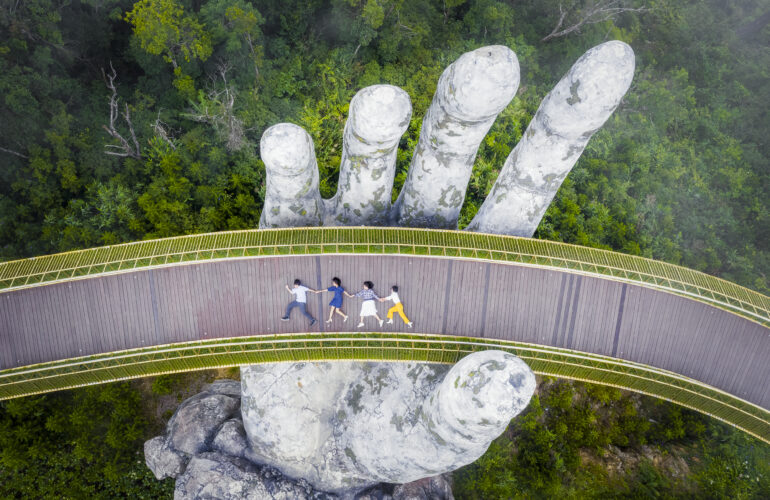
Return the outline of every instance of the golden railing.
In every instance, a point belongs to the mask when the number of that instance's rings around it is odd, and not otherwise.
[[[770,326],[770,297],[713,276],[679,266],[631,255],[550,241],[457,231],[399,228],[331,228],[323,227],[236,231],[202,234],[136,242],[69,252],[0,263],[0,292],[64,280],[79,279],[90,275],[130,271],[138,268],[226,258],[275,255],[328,254],[403,254],[488,260],[551,268],[612,279],[657,289],[698,300],[742,316],[766,326]]]
[[[35,286],[139,269],[222,259],[319,254],[393,254],[483,260],[559,270],[625,282],[688,297],[741,316],[765,326],[770,326],[770,297],[701,272],[640,257],[550,241],[455,231],[397,228],[296,228],[288,229],[231,231],[135,242],[0,263],[0,293]],[[355,359],[452,363],[474,350],[497,348],[507,350],[525,359],[536,373],[568,378],[624,388],[666,399],[718,418],[770,443],[770,411],[703,383],[675,373],[621,359],[539,345],[474,338],[438,336],[426,334],[330,333],[244,337],[150,347],[51,362],[0,371],[0,399],[132,378],[199,369],[279,361],[340,360]]]
[[[393,334],[361,332],[357,333],[330,333],[266,335],[189,342],[108,353],[16,368],[0,372],[0,399],[5,399],[89,385],[170,373],[262,363],[335,360],[415,361],[439,363],[454,363],[471,352],[489,349],[502,349],[521,357],[537,374],[567,378],[627,389],[668,400],[704,413],[736,427],[770,444],[770,412],[758,406],[696,380],[672,372],[625,360],[567,349],[510,341],[424,334]]]

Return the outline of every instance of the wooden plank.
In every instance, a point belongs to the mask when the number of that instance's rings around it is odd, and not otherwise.
[[[325,288],[333,276],[340,276],[346,289],[355,294],[363,280],[373,280],[377,294],[387,296],[391,285],[398,284],[405,311],[420,332],[505,339],[559,346],[627,359],[688,375],[761,404],[770,404],[770,391],[764,381],[770,378],[770,341],[765,327],[700,302],[643,287],[569,273],[523,266],[414,256],[311,256],[265,257],[203,263],[99,277],[0,293],[0,368],[145,345],[172,343],[194,339],[288,332],[320,332],[318,327],[308,328],[307,320],[296,311],[289,322],[279,320],[291,296],[282,289],[297,276],[313,288]],[[361,331],[410,332],[397,315],[392,326],[379,327],[371,318],[361,330],[356,329],[361,301],[345,298],[343,308],[351,317],[345,325],[337,315],[326,331]],[[321,322],[328,317],[330,294],[308,295],[308,311]],[[384,319],[391,304],[377,303],[378,312]]]

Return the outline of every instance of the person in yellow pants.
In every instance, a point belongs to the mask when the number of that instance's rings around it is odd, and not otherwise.
[[[382,302],[389,300],[394,301],[394,306],[389,309],[387,315],[388,320],[387,323],[389,324],[393,324],[393,317],[394,313],[398,313],[404,322],[411,328],[413,324],[407,317],[404,312],[402,304],[398,295],[398,286],[391,286],[391,294],[387,297],[378,299]]]

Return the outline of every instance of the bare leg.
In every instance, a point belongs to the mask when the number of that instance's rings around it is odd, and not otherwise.
[[[336,308],[335,308],[334,312],[337,314],[341,315],[343,318],[347,319],[347,315],[340,310],[342,309]]]
[[[336,309],[336,308],[332,306],[330,310],[329,317],[326,323],[331,323],[332,321],[333,316]]]

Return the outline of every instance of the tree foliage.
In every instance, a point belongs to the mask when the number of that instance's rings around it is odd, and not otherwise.
[[[305,126],[315,141],[324,197],[335,193],[349,99],[364,86],[381,83],[397,84],[409,93],[415,112],[398,150],[394,198],[403,184],[424,116],[443,70],[462,53],[487,44],[505,44],[517,53],[522,69],[521,88],[482,142],[461,216],[461,227],[469,222],[490,190],[507,155],[520,138],[545,95],[585,50],[608,39],[626,40],[636,51],[637,69],[633,84],[617,111],[594,137],[558,192],[535,236],[641,255],[699,269],[769,294],[770,172],[768,164],[770,29],[761,23],[767,2],[730,0],[661,0],[613,2],[639,11],[620,12],[544,42],[565,9],[564,25],[574,25],[587,8],[612,1],[388,0],[27,0],[2,3],[0,12],[0,260],[148,238],[258,226],[266,179],[257,146],[266,127],[285,120]],[[705,440],[713,454],[704,457],[701,485],[710,474],[720,478],[713,491],[766,491],[747,486],[743,438],[667,409],[665,426],[637,418],[624,400],[602,395],[616,411],[608,421],[588,405],[565,406],[567,388],[541,396],[512,441],[493,444],[489,469],[499,476],[478,478],[492,497],[523,491],[560,492],[583,451]],[[49,469],[72,471],[86,464],[113,460],[82,444],[76,457],[65,431],[44,431],[72,460],[55,450],[58,463],[43,461],[43,454],[15,455],[1,447],[22,482]],[[129,114],[141,155],[106,156],[105,146],[120,141],[102,128],[110,122],[111,91],[103,78],[115,67],[115,100],[119,115]],[[619,483],[597,472],[595,484],[578,474],[569,488],[611,486],[618,491],[659,491],[676,488],[655,467],[639,466],[636,479]],[[60,405],[76,416],[74,400],[46,396],[24,411],[39,427],[11,423],[9,428],[30,439]],[[116,115],[115,131],[134,144],[128,125]],[[507,462],[514,455],[518,466],[532,474],[534,487]],[[139,470],[120,458],[123,470]]]
[[[142,402],[139,392],[126,383],[117,383],[42,396],[36,396],[0,402],[0,495],[4,498],[154,498],[170,496],[174,484],[170,481],[158,482],[144,463],[141,450],[147,423],[141,411]]]

